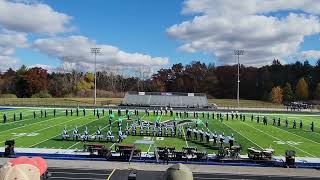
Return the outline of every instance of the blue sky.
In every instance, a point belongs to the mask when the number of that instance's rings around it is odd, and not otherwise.
[[[17,67],[23,64],[30,66],[36,65],[51,68],[58,67],[65,63],[88,70],[92,69],[93,57],[90,53],[90,47],[96,46],[101,47],[102,55],[97,58],[98,65],[105,66],[125,65],[131,67],[144,66],[167,67],[175,63],[181,63],[186,64],[195,60],[200,60],[207,63],[214,63],[218,65],[235,63],[233,49],[245,49],[245,54],[242,58],[242,63],[248,66],[260,66],[271,63],[273,59],[279,59],[284,63],[307,59],[313,64],[320,56],[319,36],[320,30],[319,7],[310,0],[259,1],[259,0],[236,2],[229,0],[163,0],[159,1],[141,0],[70,0],[66,1],[56,0],[0,0],[0,38],[4,43],[0,44],[0,64],[2,68]],[[59,60],[67,56],[70,60]]]
[[[42,1],[49,5],[56,11],[65,13],[73,17],[72,24],[76,29],[74,32],[64,34],[77,34],[86,36],[97,41],[97,43],[103,43],[116,46],[127,52],[141,52],[155,56],[165,56],[170,58],[170,64],[175,63],[186,63],[200,59],[206,62],[214,62],[212,57],[202,52],[196,53],[187,53],[176,50],[180,43],[176,40],[169,37],[164,30],[174,24],[188,19],[189,16],[181,16],[182,0],[169,0],[159,1],[141,0],[137,1],[119,0],[113,1],[99,0],[91,1],[81,0],[77,1],[73,0],[63,1]],[[26,65],[41,64],[45,61],[50,65],[57,66],[59,62],[58,58],[53,58],[41,53],[33,52],[28,49],[19,49],[16,54]]]

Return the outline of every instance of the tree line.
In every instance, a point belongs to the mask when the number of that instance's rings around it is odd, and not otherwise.
[[[228,65],[216,66],[213,64],[206,64],[199,61],[194,61],[189,64],[183,65],[182,63],[174,64],[169,68],[162,68],[148,78],[142,78],[131,75],[105,71],[99,71],[97,74],[97,88],[99,97],[105,97],[122,96],[124,92],[129,91],[194,92],[199,92],[206,93],[209,97],[220,98],[236,98],[237,88],[237,65]],[[320,99],[320,59],[313,66],[307,61],[302,62],[298,61],[290,64],[281,64],[279,60],[274,60],[271,65],[267,65],[260,67],[254,67],[241,65],[240,70],[240,96],[242,99],[269,100],[278,103],[287,102],[297,100],[307,100]],[[71,72],[56,72],[48,73],[48,71],[40,67],[28,68],[24,66],[17,70],[10,69],[0,74],[0,94],[11,94],[20,97],[68,97],[72,96],[87,97],[91,97],[94,84],[94,74],[89,72],[79,72],[74,70]]]

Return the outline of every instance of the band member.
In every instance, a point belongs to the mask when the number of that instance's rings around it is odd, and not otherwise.
[[[224,131],[221,136],[220,134],[219,136],[219,140],[221,148],[223,146],[224,138],[225,140]]]
[[[79,136],[79,132],[76,126],[73,131],[73,140],[78,140],[78,138],[80,135]]]
[[[130,132],[129,133],[129,129],[128,122],[126,126],[125,134],[128,136]]]
[[[76,115],[79,116],[79,107],[77,107],[76,110]]]
[[[181,139],[182,137],[182,128],[183,127],[179,126],[178,131],[178,135]]]
[[[276,118],[274,116],[273,121],[273,126],[275,126],[276,122]]]
[[[43,116],[43,111],[41,109],[41,119]]]
[[[118,116],[121,116],[121,111],[119,107],[118,110]],[[109,109],[109,113],[110,115],[110,111]]]
[[[203,142],[204,136],[203,130],[204,129],[200,130],[199,131],[200,142]]]
[[[62,139],[68,139],[69,137],[67,129],[66,131],[66,126],[63,130],[62,135]]]
[[[107,133],[107,142],[110,141],[112,141],[114,137],[111,130],[111,127],[110,127]]]
[[[22,120],[23,118],[23,116],[21,112],[20,112],[19,116],[19,120]]]
[[[140,126],[140,135],[141,137],[144,133],[144,127],[142,126]]]
[[[206,128],[208,128],[208,120],[206,120],[205,125]]]
[[[65,115],[68,116],[68,110],[66,109],[65,111]]]
[[[118,137],[119,135],[118,139],[118,143],[122,142],[124,137],[123,138],[123,134],[121,130],[118,131]]]
[[[293,123],[293,128],[296,128],[296,120],[294,120]]]
[[[279,126],[281,126],[281,121],[279,116],[277,124]]]
[[[175,137],[175,128],[173,127],[171,127],[171,137]]]
[[[166,123],[165,128],[165,136],[168,136],[168,128]]]
[[[158,136],[162,136],[162,127],[160,125],[158,128]]]
[[[229,141],[230,149],[234,144],[234,138],[233,133],[229,139]]]
[[[206,131],[205,134],[207,144],[208,142],[209,144],[210,134],[210,133]]]
[[[102,139],[102,135],[100,134],[102,134],[100,128],[99,126],[96,131],[95,141],[97,137],[99,141]]]
[[[263,124],[266,125],[267,125],[267,119],[265,115],[263,119]]]
[[[7,114],[5,112],[3,115],[3,122],[6,123],[7,119]]]
[[[198,130],[197,129],[193,129],[194,136],[194,140],[198,140],[197,139]]]
[[[156,136],[156,126],[153,126],[152,132],[152,136]]]
[[[217,142],[217,135],[216,130],[213,134],[212,132],[211,134],[213,141],[214,146]]]
[[[150,136],[150,124],[148,125],[147,123],[146,131],[146,135]]]
[[[13,120],[16,121],[16,113],[14,113],[13,116]]]
[[[54,118],[56,115],[56,109],[54,109],[53,112]]]
[[[47,111],[45,109],[44,113],[46,119],[47,116]]]
[[[33,116],[35,120],[36,117],[36,113],[37,112],[33,111]]]
[[[136,125],[133,125],[132,130],[132,135],[135,136],[136,136]]]
[[[187,130],[187,138],[190,139],[191,137],[191,127],[188,127]]]
[[[314,122],[312,122],[311,125],[311,131],[314,132]]]
[[[87,127],[86,128],[83,135],[83,141],[88,141],[89,139],[89,133]]]
[[[86,116],[86,110],[87,109],[83,108],[83,116]]]
[[[287,117],[285,121],[286,127],[288,127],[288,121]]]
[[[73,116],[73,109],[70,110],[70,115]]]
[[[301,130],[303,126],[302,120],[300,120],[299,127]]]

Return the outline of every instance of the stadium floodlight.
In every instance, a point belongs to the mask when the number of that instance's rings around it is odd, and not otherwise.
[[[101,54],[100,50],[102,49],[98,47],[92,47],[94,48],[89,48],[91,49],[91,53],[94,54],[95,63],[94,72],[94,80],[95,78],[94,83],[95,88],[94,91],[94,105],[96,108],[96,96],[97,98],[96,89],[96,78],[97,80],[96,75],[96,57],[98,53],[98,55]]]
[[[244,50],[234,50],[234,53],[237,57],[238,55],[237,63],[238,61],[238,72],[237,77],[238,75],[237,86],[237,105],[239,109],[240,107],[239,101],[240,81],[240,68],[239,57],[244,54]]]

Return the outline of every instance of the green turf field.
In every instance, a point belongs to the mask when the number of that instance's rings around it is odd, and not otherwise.
[[[284,155],[285,150],[296,150],[297,156],[308,157],[320,157],[320,128],[319,121],[320,115],[307,114],[267,114],[268,120],[268,126],[262,125],[262,118],[260,118],[260,123],[256,123],[256,117],[251,122],[251,113],[246,114],[246,119],[244,122],[236,119],[232,120],[230,115],[228,122],[225,115],[223,121],[216,119],[212,119],[212,115],[210,112],[209,124],[208,129],[203,125],[207,118],[207,113],[203,119],[202,113],[199,113],[199,118],[202,122],[197,126],[209,131],[215,131],[220,135],[223,131],[226,136],[233,134],[236,140],[236,144],[241,144],[243,149],[241,154],[246,154],[247,147],[267,148],[272,147],[275,151],[276,155]],[[40,109],[13,109],[9,110],[0,110],[1,119],[0,128],[0,143],[4,144],[7,139],[15,139],[16,143],[16,147],[64,149],[82,149],[84,144],[88,144],[88,142],[74,141],[61,141],[61,132],[65,126],[71,135],[74,127],[77,126],[81,134],[87,126],[89,133],[93,135],[99,126],[105,135],[109,127],[107,109],[103,117],[100,109],[100,119],[93,115],[93,110],[86,110],[86,116],[83,116],[81,109],[78,117],[73,109],[73,116],[65,116],[65,109],[57,109],[56,117],[53,117],[53,109],[47,109],[48,116],[40,118]],[[192,146],[196,146],[199,150],[211,153],[218,151],[219,144],[207,143],[191,140],[187,140],[185,136],[181,138],[141,136],[129,136],[122,142],[125,144],[132,144],[137,140],[153,140],[157,146],[168,146],[175,147],[179,150],[183,147]],[[140,117],[145,121],[155,122],[156,117],[151,111],[150,116],[146,116],[144,112],[140,112]],[[127,123],[130,124],[138,119],[133,114],[128,121],[125,117],[122,123],[124,130]],[[115,119],[112,123],[112,130],[117,138],[117,112],[114,111]],[[146,145],[139,145],[143,152],[153,151],[153,147]],[[280,127],[272,125],[273,117],[282,119]],[[194,122],[188,124],[194,128],[197,117],[193,119],[193,113],[190,113],[188,118]],[[160,117],[161,122],[174,119],[167,114]],[[102,142],[106,146],[113,148],[117,142]],[[297,122],[297,129],[292,129],[292,122],[295,118]],[[315,131],[311,133],[310,125],[313,120],[315,127]],[[289,127],[285,127],[284,119],[287,117],[289,121]],[[8,114],[6,123],[2,122],[4,113]],[[299,129],[299,121],[303,120],[303,128]],[[23,120],[19,120],[19,113],[23,112]],[[13,121],[13,114],[16,113],[17,121]],[[38,116],[34,119],[33,116],[34,110]],[[265,114],[255,114],[254,116],[263,116]],[[89,143],[99,144],[100,142],[89,142]],[[137,128],[137,134],[139,134],[139,128]],[[181,118],[176,118],[178,122]],[[186,123],[183,127],[186,128]],[[183,133],[186,133],[184,129]]]

